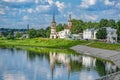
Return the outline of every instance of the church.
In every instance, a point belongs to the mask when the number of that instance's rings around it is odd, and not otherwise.
[[[63,38],[69,38],[71,34],[70,29],[72,28],[72,24],[71,15],[69,15],[68,24],[66,28],[62,31],[58,32],[56,32],[56,26],[55,15],[53,15],[53,18],[51,24],[51,29],[50,38],[52,39],[61,38],[65,39]]]

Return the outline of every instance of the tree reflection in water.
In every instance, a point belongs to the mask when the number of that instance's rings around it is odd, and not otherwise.
[[[57,80],[61,80],[62,78],[66,80],[66,79],[71,80],[75,78],[75,79],[79,79],[78,77],[79,77],[83,77],[79,75],[89,75],[93,77],[97,78],[101,76],[103,76],[110,73],[118,71],[118,68],[112,63],[108,61],[103,60],[88,56],[84,55],[76,54],[65,53],[70,51],[62,52],[64,51],[59,52],[55,51],[45,51],[45,50],[40,52],[36,52],[34,51],[39,50],[38,48],[33,51],[27,50],[29,51],[23,50],[17,50],[13,48],[13,49],[6,50],[4,51],[4,49],[1,49],[1,52],[4,52],[11,58],[11,56],[14,58],[13,60],[14,62],[15,64],[11,66],[9,66],[9,64],[4,64],[4,66],[8,66],[6,67],[13,69],[18,67],[14,66],[15,65],[20,66],[24,66],[23,71],[24,74],[24,68],[26,72],[27,73],[30,75],[33,74],[35,76],[34,79],[35,80],[41,80],[41,76],[42,77],[43,77],[42,79],[46,79],[47,76],[51,79],[53,80],[56,79],[56,74],[57,76]],[[2,54],[1,55],[1,58],[6,61],[8,60],[4,58],[3,58],[5,56],[6,58],[5,54]],[[24,60],[21,61],[20,61],[16,58],[20,57],[22,59],[24,56]],[[27,64],[31,65],[28,70],[28,68],[25,66],[28,66]],[[46,69],[45,71],[43,70],[40,71],[40,69]],[[11,53],[11,55],[6,52],[9,51],[7,52]],[[29,72],[35,72],[33,73],[28,73]],[[24,53],[22,54],[17,54],[19,53]],[[19,63],[15,63],[18,61],[19,61]],[[19,67],[20,69],[21,70],[22,70],[21,67]],[[23,61],[25,62],[25,64],[22,62]],[[32,80],[33,80],[33,78],[29,79]],[[95,76],[96,74],[97,76],[97,77]],[[15,62],[14,59],[16,60]],[[2,57],[2,55],[4,56]],[[27,61],[26,59],[27,57]],[[9,63],[9,61],[7,62]],[[86,79],[88,80],[88,78]],[[24,54],[25,53],[27,54]],[[2,59],[1,60],[2,62]],[[33,63],[35,64],[32,64]],[[45,73],[42,73],[43,72]],[[95,74],[92,74],[93,73]],[[45,75],[46,74],[48,75]],[[43,76],[44,74],[44,77]],[[80,79],[81,80],[81,78]]]

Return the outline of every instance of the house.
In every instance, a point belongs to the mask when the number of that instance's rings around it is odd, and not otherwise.
[[[91,29],[87,29],[83,31],[83,39],[96,39],[96,36],[97,30],[93,29],[95,28],[89,28]]]
[[[117,43],[117,29],[111,28],[112,27],[108,27],[106,28],[107,34],[107,42],[110,43]]]

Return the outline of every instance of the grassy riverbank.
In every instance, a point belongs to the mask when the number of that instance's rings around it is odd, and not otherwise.
[[[91,47],[105,49],[112,50],[116,50],[120,51],[120,44],[112,44],[101,42],[94,41],[90,41],[76,40],[72,40],[58,39],[54,39],[40,38],[35,38],[33,39],[16,40],[0,40],[0,46],[34,46],[38,47],[53,48],[59,48],[63,49],[64,48],[68,49],[73,46],[80,45],[86,45]]]
[[[120,44],[113,44],[102,42],[90,41],[92,42],[88,43],[87,47],[88,46],[96,48],[106,49],[111,50],[115,50],[120,51]]]
[[[17,40],[0,40],[0,46],[35,46],[40,47],[55,48],[69,48],[76,45],[81,44],[85,44],[89,42],[87,41],[80,41],[70,40],[58,39],[54,39],[40,38],[34,38],[36,39],[31,39]]]

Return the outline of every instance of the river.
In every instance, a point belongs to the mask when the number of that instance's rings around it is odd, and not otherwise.
[[[75,54],[65,53],[61,51],[57,52],[52,51],[46,52],[36,52],[32,51],[13,48],[0,48],[0,80],[94,80],[102,76],[118,71],[118,68],[114,64],[109,61],[104,60],[95,58],[95,57],[86,56],[86,55]]]

